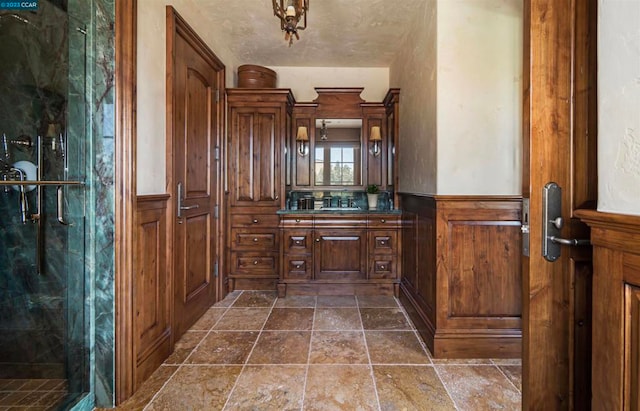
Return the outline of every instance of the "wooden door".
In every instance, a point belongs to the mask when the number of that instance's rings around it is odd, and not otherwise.
[[[280,205],[281,178],[280,167],[280,148],[284,139],[280,134],[281,126],[281,107],[256,108],[252,107],[231,107],[230,112],[231,125],[230,129],[231,151],[230,162],[232,178],[232,206],[271,206],[276,207]]]
[[[315,239],[314,258],[315,264],[314,279],[319,280],[363,280],[367,278],[366,268],[366,230],[334,229],[317,229],[315,232]]]
[[[223,66],[201,40],[175,12],[173,8],[167,7],[168,39],[168,110],[169,124],[168,159],[169,189],[172,199],[173,254],[174,314],[175,339],[179,338],[215,301],[217,289],[216,285],[218,242],[220,228],[216,219],[218,192],[218,163],[215,155],[222,128],[222,109],[217,97],[223,84]]]
[[[523,83],[524,87],[523,133],[524,137],[523,196],[530,201],[529,219],[530,241],[530,257],[523,257],[523,410],[586,410],[590,409],[591,307],[591,247],[561,247],[561,256],[553,263],[542,257],[543,240],[543,186],[553,181],[562,188],[562,216],[565,220],[560,236],[564,238],[589,238],[588,229],[573,216],[577,208],[593,207],[596,196],[596,85],[595,42],[596,0],[581,2],[550,0],[526,0],[525,4],[524,63]]]

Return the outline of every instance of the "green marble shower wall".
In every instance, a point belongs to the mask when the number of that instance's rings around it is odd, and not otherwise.
[[[72,224],[65,227],[57,222],[55,186],[43,189],[43,248],[42,269],[38,270],[36,262],[36,225],[29,221],[24,225],[20,220],[17,190],[0,191],[0,378],[68,378],[70,394],[82,399],[73,409],[90,409],[95,405],[108,407],[113,404],[114,378],[114,75],[115,0],[40,0],[39,12],[26,14],[29,25],[15,18],[0,20],[0,132],[10,136],[46,136],[49,123],[56,124],[55,133],[65,135],[66,156],[62,159],[60,148],[49,139],[43,149],[43,179],[84,181],[85,187],[65,187],[65,219]],[[22,160],[37,162],[35,148],[11,146],[11,162]],[[26,195],[33,213],[36,204],[35,190]]]

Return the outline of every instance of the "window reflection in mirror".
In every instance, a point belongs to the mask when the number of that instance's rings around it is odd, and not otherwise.
[[[362,119],[316,119],[316,125],[314,159],[315,186],[356,186],[361,184],[362,166],[361,136],[362,124]]]

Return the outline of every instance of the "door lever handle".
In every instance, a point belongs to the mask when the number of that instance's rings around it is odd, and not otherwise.
[[[570,246],[586,246],[591,244],[590,240],[588,239],[568,239],[560,238],[555,236],[551,236],[547,238],[553,242],[558,244]]]
[[[199,205],[185,206],[182,205],[183,200],[184,202],[183,195],[183,186],[181,181],[177,185],[177,216],[178,218],[182,218],[182,211],[185,210],[189,210],[199,208]]]

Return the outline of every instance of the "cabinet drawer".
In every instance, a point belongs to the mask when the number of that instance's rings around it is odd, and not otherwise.
[[[391,256],[373,256],[370,263],[369,272],[369,279],[396,279],[396,266],[395,259]]]
[[[313,243],[311,230],[295,231],[285,230],[283,235],[284,247],[284,252],[287,254],[310,254],[312,251],[312,243]]]
[[[378,254],[385,254],[392,255],[396,253],[397,247],[397,231],[370,231],[368,234],[369,252],[371,255]]]
[[[369,215],[367,224],[369,228],[391,228],[395,229],[400,227],[400,215],[391,214],[393,215],[379,214],[381,215]]]
[[[366,228],[367,221],[366,217],[356,214],[352,215],[318,216],[314,218],[314,228],[324,228],[328,229],[341,228],[351,229],[360,228]]]
[[[294,228],[298,227],[303,228],[313,228],[313,217],[309,215],[283,215],[280,221],[281,227],[286,228]]]
[[[231,268],[232,274],[259,275],[278,275],[278,261],[279,259],[276,253],[262,253],[240,252],[232,252],[231,262],[232,266]]]
[[[278,227],[279,223],[279,219],[278,215],[274,214],[231,214],[231,227],[240,227],[247,228],[251,227],[256,228],[274,228]]]
[[[263,230],[259,231],[255,230],[239,229],[232,229],[232,249],[257,250],[267,250],[278,251],[278,230]]]
[[[290,256],[285,256],[283,264],[284,268],[284,279],[290,279],[309,280],[312,278],[311,271],[312,265],[310,257]]]

